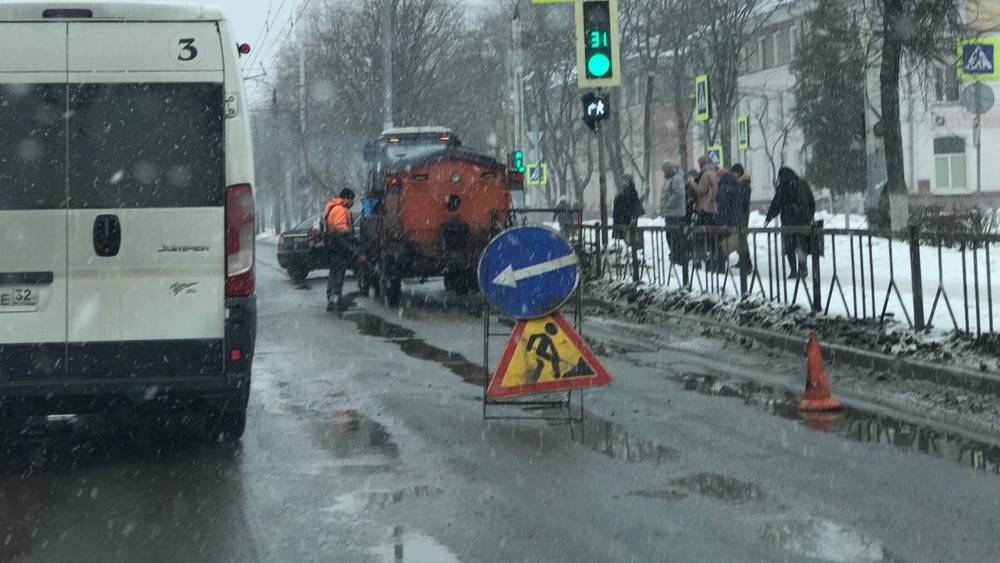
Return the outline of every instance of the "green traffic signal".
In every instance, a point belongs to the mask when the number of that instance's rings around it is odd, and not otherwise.
[[[526,172],[526,168],[524,162],[524,154],[522,150],[514,151],[513,158],[513,167],[517,172],[522,174]]]
[[[613,66],[612,57],[615,46],[612,35],[612,24],[613,10],[610,2],[606,0],[587,0],[582,3],[583,46],[586,77],[593,79],[605,79],[612,78],[615,73]]]
[[[589,75],[595,77],[600,78],[605,76],[611,71],[611,62],[609,57],[602,53],[598,53],[591,56],[587,62],[587,70]]]

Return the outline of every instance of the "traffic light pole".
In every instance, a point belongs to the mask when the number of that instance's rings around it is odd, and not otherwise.
[[[600,196],[600,214],[601,240],[603,248],[607,248],[608,242],[608,205],[607,190],[605,138],[603,130],[599,121],[594,129],[598,137],[599,178]]]

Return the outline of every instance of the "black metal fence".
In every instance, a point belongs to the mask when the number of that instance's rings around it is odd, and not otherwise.
[[[590,276],[642,282],[654,286],[739,297],[754,296],[784,304],[798,304],[819,313],[850,318],[883,320],[893,317],[918,330],[933,326],[973,334],[996,333],[1000,327],[1000,305],[994,303],[994,294],[1000,294],[1000,271],[995,271],[1000,235],[937,232],[913,227],[901,236],[867,229],[829,229],[818,223],[808,227],[751,228],[713,227],[607,227],[584,225],[575,235]],[[800,258],[785,252],[795,246],[808,248],[808,253]],[[796,263],[805,259],[805,272],[792,272]]]

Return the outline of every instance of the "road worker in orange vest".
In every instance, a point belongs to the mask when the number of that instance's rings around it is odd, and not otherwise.
[[[351,208],[354,204],[355,194],[352,189],[346,188],[340,192],[339,197],[331,199],[324,207],[324,218],[328,233],[326,239],[330,257],[330,267],[327,290],[327,311],[339,310],[343,305],[342,292],[347,269],[352,263],[357,252],[357,244],[354,234],[354,223]]]

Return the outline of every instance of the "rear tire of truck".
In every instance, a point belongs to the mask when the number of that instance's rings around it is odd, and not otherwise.
[[[446,289],[454,292],[459,295],[466,295],[473,292],[478,281],[474,273],[466,272],[456,272],[445,275],[445,285]]]
[[[369,268],[363,265],[358,267],[356,271],[356,275],[358,287],[358,292],[361,297],[369,298],[371,292],[372,286],[377,284],[373,282],[374,275]]]
[[[381,290],[382,295],[385,306],[391,308],[399,307],[401,300],[401,279],[395,276],[380,276],[380,280],[382,285]]]
[[[292,267],[287,270],[288,274],[293,281],[300,283],[304,282],[308,277],[310,272],[307,268],[301,267]]]
[[[227,409],[220,412],[213,413],[210,417],[211,425],[211,439],[215,442],[235,442],[240,440],[245,432],[247,412],[245,408],[240,409]]]

